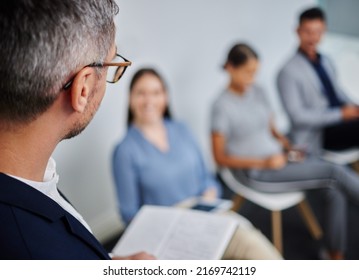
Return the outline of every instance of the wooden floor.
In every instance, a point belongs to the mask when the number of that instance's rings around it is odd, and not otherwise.
[[[312,238],[299,213],[297,207],[292,207],[282,212],[283,242],[283,254],[285,259],[300,260],[311,260],[320,259],[319,252],[324,246],[322,241],[317,241]],[[349,202],[348,205],[348,240],[347,251],[344,258],[348,259],[359,260],[359,207]],[[250,202],[246,202],[238,212],[247,218],[271,240],[271,235],[270,212]],[[319,222],[322,223],[322,216],[320,212],[320,198],[311,195],[308,199],[313,210],[316,215]]]

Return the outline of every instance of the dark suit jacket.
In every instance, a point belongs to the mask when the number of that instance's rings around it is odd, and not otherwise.
[[[50,198],[28,185],[4,174],[0,173],[0,259],[109,259],[109,256],[105,250],[92,234],[75,218]]]

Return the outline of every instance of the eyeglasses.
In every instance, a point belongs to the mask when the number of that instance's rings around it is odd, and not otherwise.
[[[114,60],[110,62],[106,63],[107,62],[101,63],[93,63],[85,66],[82,68],[89,67],[108,67],[107,77],[106,81],[109,83],[114,83],[118,82],[125,72],[128,66],[129,66],[133,63],[128,60],[122,56],[118,54],[116,54],[116,56]],[[66,90],[70,88],[72,84],[74,79],[77,74],[75,74],[74,77],[63,86],[63,90]]]

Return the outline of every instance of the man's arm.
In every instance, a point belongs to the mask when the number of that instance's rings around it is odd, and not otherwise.
[[[270,129],[273,136],[279,141],[282,146],[284,151],[287,151],[291,149],[292,147],[292,145],[288,138],[286,137],[278,131],[275,125],[273,120],[271,120],[270,123]]]
[[[287,112],[292,122],[295,126],[310,127],[318,127],[318,128],[333,124],[342,120],[342,111],[340,108],[326,109],[315,109],[307,108],[303,103],[302,97],[301,86],[297,80],[287,71],[281,71],[278,77],[277,84],[279,92]]]
[[[286,156],[283,154],[277,154],[270,156],[266,158],[238,157],[233,155],[230,155],[225,152],[226,139],[224,135],[220,133],[216,132],[212,132],[211,136],[213,153],[216,163],[220,166],[231,168],[250,169],[279,169],[286,165]]]

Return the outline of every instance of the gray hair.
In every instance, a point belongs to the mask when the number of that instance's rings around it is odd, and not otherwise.
[[[0,56],[1,60],[0,67],[0,120],[7,122],[25,123],[35,119],[39,115],[48,109],[55,100],[65,84],[80,67],[96,62],[103,62],[107,55],[113,43],[115,35],[114,17],[118,12],[118,7],[114,0],[15,0],[11,1],[0,1]]]

